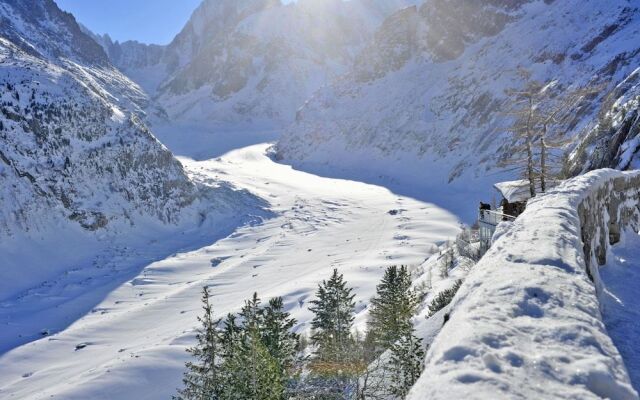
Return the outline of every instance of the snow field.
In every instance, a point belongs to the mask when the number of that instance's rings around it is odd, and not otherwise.
[[[237,311],[255,290],[264,301],[275,296],[283,296],[287,309],[299,321],[296,331],[306,332],[311,315],[307,308],[320,281],[327,278],[333,268],[339,268],[357,295],[357,328],[364,329],[366,307],[386,266],[396,264],[421,265],[445,239],[453,239],[459,230],[457,219],[447,212],[430,204],[396,195],[383,188],[356,182],[318,177],[273,162],[266,154],[268,145],[262,144],[233,151],[216,160],[198,161],[181,159],[189,174],[198,182],[228,181],[268,200],[276,217],[244,226],[218,241],[214,234],[207,245],[163,257],[142,267],[124,283],[106,292],[89,313],[78,315],[64,312],[85,299],[81,296],[66,300],[58,318],[74,319],[64,330],[13,348],[0,356],[0,397],[26,399],[56,398],[67,399],[153,399],[170,397],[179,385],[186,355],[184,349],[191,344],[200,311],[200,292],[203,285],[211,286],[215,311],[218,316]],[[43,290],[21,303],[14,304],[12,315],[18,315],[22,306],[25,313],[11,333],[35,334],[47,326],[38,327],[39,316],[28,311],[50,301],[57,293]],[[201,232],[187,232],[147,249],[154,252],[165,243],[168,248],[195,236],[200,244],[205,240]]]

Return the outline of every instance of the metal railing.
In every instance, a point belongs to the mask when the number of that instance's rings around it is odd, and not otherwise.
[[[479,217],[478,221],[492,226],[494,227],[498,225],[501,221],[515,221],[516,217],[495,211],[489,210],[480,210]]]
[[[506,221],[513,221],[517,218],[497,211],[487,210],[480,210],[478,219],[480,236],[480,256],[484,255],[490,247],[492,238],[496,230],[497,225],[501,222]]]

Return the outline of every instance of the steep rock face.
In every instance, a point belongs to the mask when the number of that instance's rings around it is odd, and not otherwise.
[[[278,0],[206,0],[200,5],[184,28],[168,46],[146,46],[135,42],[115,43],[104,37],[96,38],[107,51],[114,64],[151,94],[172,120],[200,120],[282,126],[292,121],[296,111],[315,90],[346,71],[359,51],[370,38],[381,22],[391,13],[413,3],[417,0],[355,0],[347,2],[340,0],[319,1],[303,0],[285,6]]]
[[[505,1],[484,1],[433,0],[419,8],[415,6],[400,10],[385,20],[380,29],[375,33],[374,40],[359,54],[355,67],[355,76],[358,81],[373,80],[384,77],[387,73],[398,70],[413,58],[426,58],[433,61],[442,62],[460,57],[467,46],[483,38],[496,35],[502,31],[507,23],[517,18],[518,10],[531,0]],[[362,76],[362,72],[372,67],[376,68],[379,72],[369,76]]]
[[[572,175],[577,175],[586,171],[600,168],[631,169],[640,169],[640,69],[637,69],[612,89],[606,96],[601,106],[596,123],[580,141],[578,145],[571,155],[568,172]]]
[[[425,41],[427,49],[434,59],[441,61],[454,59],[461,56],[467,46],[474,43],[483,38],[499,34],[509,22],[514,21],[518,16],[518,10],[524,5],[531,2],[531,0],[474,0],[470,1],[450,0],[433,0],[421,8],[420,12],[425,22],[426,30]]]
[[[387,74],[402,67],[420,51],[419,29],[420,19],[417,7],[413,6],[399,11],[385,20],[381,27],[375,34],[374,39],[357,57],[354,66],[354,77],[359,83],[383,77]]]
[[[98,45],[87,36],[82,34],[81,29],[71,14],[61,11],[53,1],[39,1],[3,0],[1,5],[2,9],[0,29],[3,38],[8,40],[25,52],[31,55],[52,58],[65,57],[83,63],[105,66],[109,64],[108,59]]]
[[[359,57],[355,67],[341,79],[317,92],[298,113],[297,122],[288,128],[278,145],[278,156],[294,163],[325,163],[385,171],[387,160],[432,169],[427,179],[435,183],[454,181],[462,176],[477,178],[485,176],[488,170],[496,170],[499,161],[510,154],[513,140],[507,131],[512,119],[504,112],[511,106],[504,90],[523,86],[518,69],[525,67],[536,81],[556,80],[558,88],[567,88],[606,83],[606,89],[577,111],[569,136],[574,138],[570,146],[575,146],[594,125],[607,93],[632,74],[640,61],[640,45],[633,40],[640,25],[640,15],[637,5],[621,0],[604,3],[599,1],[485,0],[470,1],[452,0],[429,0],[418,8],[404,10],[390,17]],[[362,164],[364,158],[380,161]]]
[[[140,118],[148,100],[140,88],[114,68],[101,48],[82,32],[72,16],[59,10],[52,0],[5,0],[0,3],[0,155],[0,236],[47,230],[56,223],[75,225],[89,231],[101,230],[115,220],[131,224],[139,218],[149,218],[164,223],[177,222],[183,209],[194,202],[198,191],[187,177],[180,164],[165,147],[156,140]]]
[[[143,68],[147,66],[159,63],[164,54],[164,46],[156,45],[149,45],[135,41],[118,42],[114,42],[108,34],[101,35],[96,35],[87,28],[82,26],[83,31],[102,47],[112,64],[125,68]]]

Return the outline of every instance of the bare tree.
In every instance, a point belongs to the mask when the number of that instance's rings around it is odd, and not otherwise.
[[[449,240],[447,240],[444,245],[440,252],[438,259],[440,267],[440,274],[441,278],[445,278],[449,276],[449,272],[455,265],[455,259],[454,248]]]
[[[514,166],[516,170],[523,172],[525,177],[529,183],[529,190],[532,198],[536,195],[534,150],[533,152],[534,140],[536,106],[539,94],[542,90],[542,86],[539,82],[531,80],[531,73],[524,69],[519,69],[518,74],[521,80],[525,82],[522,89],[509,89],[506,92],[512,103],[512,108],[506,113],[514,118],[514,122],[509,130],[515,137],[518,144],[511,149],[511,157],[503,162],[502,166]],[[520,157],[524,154],[524,158]]]
[[[355,395],[356,400],[385,400],[389,398],[389,369],[386,358],[389,356],[383,353],[382,355],[377,355],[373,361],[365,367],[363,372],[358,380]]]
[[[530,72],[524,69],[520,69],[517,74],[524,82],[522,89],[511,89],[506,91],[513,107],[506,113],[514,117],[514,121],[509,130],[515,137],[517,144],[511,149],[511,157],[503,162],[502,166],[513,166],[515,170],[520,170],[528,181],[531,198],[535,196],[537,191],[536,178],[540,179],[540,191],[547,192],[549,180],[557,176],[555,170],[559,170],[561,166],[562,155],[555,154],[550,150],[558,150],[563,148],[569,141],[567,134],[579,117],[579,112],[584,101],[600,92],[605,87],[601,85],[589,86],[573,89],[563,89],[557,81],[541,82],[532,79]]]
[[[590,86],[562,91],[556,95],[551,94],[556,83],[551,81],[545,88],[541,94],[537,112],[537,124],[542,128],[538,131],[537,140],[539,144],[540,162],[539,170],[541,191],[546,193],[548,180],[557,177],[553,167],[561,167],[560,157],[552,154],[549,150],[562,148],[571,140],[567,137],[567,133],[578,117],[578,112],[583,102],[605,88],[601,85]]]

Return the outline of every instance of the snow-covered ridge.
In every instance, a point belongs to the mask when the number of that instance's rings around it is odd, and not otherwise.
[[[568,181],[549,193],[531,201],[527,209],[512,225],[496,235],[492,248],[471,272],[453,302],[449,320],[433,343],[427,355],[425,372],[414,388],[410,399],[493,398],[544,398],[585,399],[592,398],[637,399],[638,395],[632,387],[622,359],[607,333],[600,313],[598,297],[600,284],[597,266],[605,263],[608,247],[619,239],[620,232],[626,227],[640,229],[640,172],[622,172],[605,169],[595,171]]]

